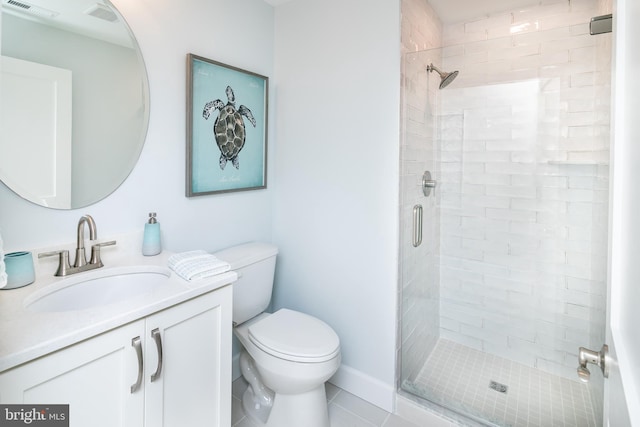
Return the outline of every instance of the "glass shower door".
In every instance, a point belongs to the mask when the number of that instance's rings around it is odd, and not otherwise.
[[[597,54],[610,55],[610,45],[596,38],[567,30],[553,48],[566,49],[572,60],[562,64],[552,55],[532,55],[524,40],[509,37],[408,54],[404,59],[402,186],[403,239],[401,243],[402,321],[402,367],[399,382],[402,390],[487,425],[599,425],[602,415],[602,376],[594,374],[589,384],[580,383],[576,374],[578,346],[599,349],[604,341],[606,285],[610,81],[607,61],[596,61]],[[425,205],[432,227],[426,248],[410,246],[410,210],[416,204]],[[435,199],[422,197],[418,180],[424,161],[434,170],[438,183]],[[461,70],[457,79],[442,91],[437,88],[441,78],[425,70],[430,61],[446,71]],[[521,52],[512,48],[522,42]],[[552,38],[542,32],[536,36]]]

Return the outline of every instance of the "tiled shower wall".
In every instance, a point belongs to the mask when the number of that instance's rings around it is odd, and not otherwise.
[[[396,372],[400,383],[408,378],[413,379],[419,372],[437,341],[439,330],[439,270],[438,266],[439,234],[438,216],[434,197],[424,198],[420,185],[423,172],[428,169],[435,173],[437,148],[434,136],[435,118],[433,88],[428,88],[424,63],[419,56],[410,53],[440,47],[442,27],[437,16],[426,0],[403,0],[401,4],[402,10],[402,113],[403,128],[401,132],[400,163],[401,182],[400,201],[401,216],[400,267],[399,312],[402,318],[398,325],[401,342],[397,352],[398,365]],[[423,205],[423,244],[414,248],[412,244],[412,217],[414,205]]]
[[[588,26],[591,17],[605,13],[596,0],[547,1],[525,10],[516,10],[473,21],[444,26],[443,69],[461,71],[457,80],[442,93],[439,142],[441,215],[440,309],[441,335],[450,340],[575,380],[579,345],[599,349],[604,339],[606,287],[610,82],[610,35],[590,36]]]

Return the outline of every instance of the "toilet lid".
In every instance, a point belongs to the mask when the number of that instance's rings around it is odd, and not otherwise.
[[[329,360],[336,356],[339,351],[339,338],[330,326],[315,317],[288,309],[283,309],[248,327],[249,339],[257,346],[269,354],[288,360],[315,363]]]

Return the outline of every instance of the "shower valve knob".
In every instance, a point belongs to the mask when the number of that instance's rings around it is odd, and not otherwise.
[[[425,171],[422,177],[422,186],[423,194],[427,197],[431,194],[432,188],[435,192],[436,184],[437,186],[437,181],[432,179],[431,173],[429,171]]]

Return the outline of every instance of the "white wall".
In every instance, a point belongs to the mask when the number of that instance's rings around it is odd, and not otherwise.
[[[165,248],[175,251],[197,248],[215,250],[233,244],[255,239],[271,240],[273,193],[273,162],[270,162],[269,189],[263,190],[187,199],[185,195],[185,155],[186,53],[193,53],[268,76],[273,76],[273,8],[260,0],[192,0],[177,2],[166,0],[143,0],[134,2],[115,0],[115,4],[133,29],[143,52],[150,80],[151,116],[147,139],[137,166],[122,186],[105,200],[84,209],[68,211],[57,211],[36,206],[22,200],[4,186],[0,184],[0,226],[6,251],[39,247],[74,241],[77,221],[83,213],[94,215],[101,237],[142,229],[149,211],[156,211],[161,225]]]
[[[281,251],[278,262],[275,307],[289,307],[310,313],[329,323],[340,336],[344,362],[333,382],[388,409],[392,406],[394,378],[398,236],[398,161],[400,46],[399,1],[371,2],[364,0],[297,0],[276,8],[276,96],[277,108],[276,191],[274,225],[274,239]]]

